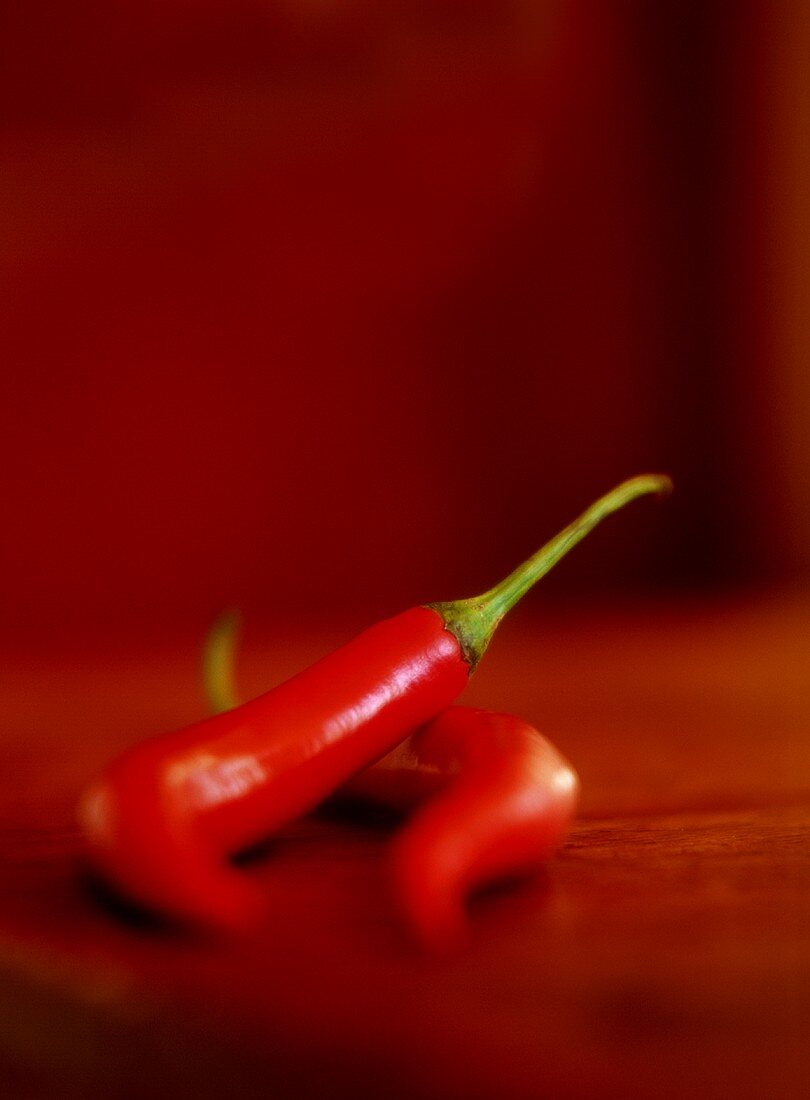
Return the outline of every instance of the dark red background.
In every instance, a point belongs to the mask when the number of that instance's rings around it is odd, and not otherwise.
[[[584,547],[548,583],[549,594],[798,580],[808,565],[810,537],[794,500],[803,467],[806,387],[778,340],[781,268],[774,208],[790,223],[789,194],[778,189],[785,137],[774,136],[796,5],[671,2],[332,4],[230,2],[99,5],[32,2],[3,6],[3,288],[6,307],[0,416],[3,474],[0,606],[13,633],[104,631],[206,617],[234,600],[255,614],[363,606],[372,615],[485,587],[611,483],[648,467],[671,471],[679,493],[665,510],[640,505]]]

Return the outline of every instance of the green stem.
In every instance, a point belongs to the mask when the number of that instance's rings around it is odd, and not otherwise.
[[[215,713],[222,713],[232,709],[238,705],[238,701],[234,675],[234,654],[240,619],[238,611],[232,610],[223,613],[216,619],[206,638],[203,654],[203,684],[210,709]]]
[[[669,493],[672,489],[672,481],[665,475],[647,474],[637,476],[622,483],[600,498],[575,520],[499,583],[479,596],[462,600],[428,605],[442,616],[447,627],[458,639],[465,657],[473,670],[483,654],[503,616],[521,599],[523,595],[602,520],[642,495]]]

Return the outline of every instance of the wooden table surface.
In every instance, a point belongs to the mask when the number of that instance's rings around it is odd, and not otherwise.
[[[782,598],[565,614],[519,615],[502,629],[469,689],[469,701],[523,714],[555,741],[578,768],[584,788],[581,815],[563,852],[532,882],[488,892],[472,903],[473,943],[463,956],[438,962],[421,956],[402,932],[386,888],[386,853],[394,825],[378,818],[321,816],[296,823],[246,868],[274,899],[272,915],[262,933],[238,942],[217,944],[127,919],[103,907],[81,883],[72,807],[81,784],[114,752],[145,735],[192,721],[202,714],[193,633],[112,644],[106,639],[40,650],[2,649],[0,761],[0,1074],[3,1096],[180,1096],[533,1098],[540,1097],[786,1098],[807,1095],[810,1084],[810,604]],[[362,623],[249,629],[241,674],[245,691],[258,692],[330,649]]]

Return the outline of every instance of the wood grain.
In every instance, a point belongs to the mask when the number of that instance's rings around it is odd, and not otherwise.
[[[259,879],[275,903],[266,929],[243,942],[208,942],[111,910],[83,883],[71,806],[83,782],[113,752],[146,734],[195,719],[203,710],[196,681],[194,637],[111,644],[91,639],[67,657],[44,651],[4,659],[0,851],[0,1065],[7,1097],[167,1095],[460,1097],[694,1097],[791,1098],[805,1095],[810,1077],[810,737],[810,614],[806,603],[762,601],[525,618],[496,641],[469,691],[470,701],[524,714],[548,734],[575,763],[583,779],[583,812],[565,848],[539,878],[490,890],[472,903],[473,943],[464,956],[438,961],[421,957],[400,927],[387,889],[386,855],[393,824],[380,818],[321,814],[292,825],[243,870]],[[241,675],[248,693],[288,674],[351,633],[354,625],[333,623],[249,631]]]

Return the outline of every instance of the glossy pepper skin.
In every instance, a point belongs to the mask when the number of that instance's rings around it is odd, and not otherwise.
[[[410,815],[392,842],[391,869],[398,909],[412,936],[429,952],[440,954],[459,949],[467,938],[466,901],[472,890],[508,875],[529,874],[544,863],[561,842],[575,812],[579,789],[577,774],[554,746],[527,722],[513,715],[457,706],[446,709],[376,762],[356,774],[333,794],[336,802],[368,802]],[[225,618],[209,640],[207,688],[213,710],[226,711],[235,707],[234,662],[235,621]]]
[[[280,825],[312,809],[347,780],[448,707],[461,692],[502,618],[543,575],[605,517],[641,495],[668,491],[672,484],[662,475],[642,475],[621,484],[600,499],[501,582],[477,597],[414,609],[379,624],[292,679],[255,700],[180,731],[152,739],[122,754],[84,794],[79,804],[79,819],[92,865],[124,895],[146,907],[185,921],[214,928],[243,929],[261,920],[264,898],[229,862],[230,856],[268,836]],[[497,822],[498,805],[484,797],[480,777],[465,749],[465,790],[477,792]],[[490,839],[501,862],[521,845],[503,824]],[[429,934],[430,926],[450,928],[449,909],[443,922],[414,901],[413,920]],[[466,877],[447,862],[448,882],[458,881],[460,891],[489,865],[471,861]],[[455,806],[463,818],[464,801],[453,784],[438,805]],[[441,755],[454,730],[451,719],[435,746]],[[420,864],[416,855],[402,857],[403,881],[409,881],[407,867]],[[418,898],[416,889],[403,892],[403,897]],[[425,749],[430,755],[432,740],[425,734]],[[479,818],[467,818],[470,829]]]
[[[561,842],[575,812],[579,790],[577,774],[554,746],[527,722],[513,715],[455,706],[440,714],[384,759],[351,781],[346,793],[399,809],[415,804],[417,808],[394,839],[391,860],[393,884],[398,907],[412,934],[430,951],[440,953],[460,948],[467,937],[465,901],[474,889],[509,875],[529,873],[542,864]]]
[[[284,823],[314,808],[355,772],[382,755],[412,731],[452,703],[468,682],[469,666],[437,611],[418,607],[380,623],[277,688],[237,708],[180,731],[146,741],[116,759],[82,799],[78,813],[93,864],[124,895],[150,909],[199,924],[235,928],[248,926],[260,918],[263,907],[261,894],[227,862],[227,856],[258,842]]]

